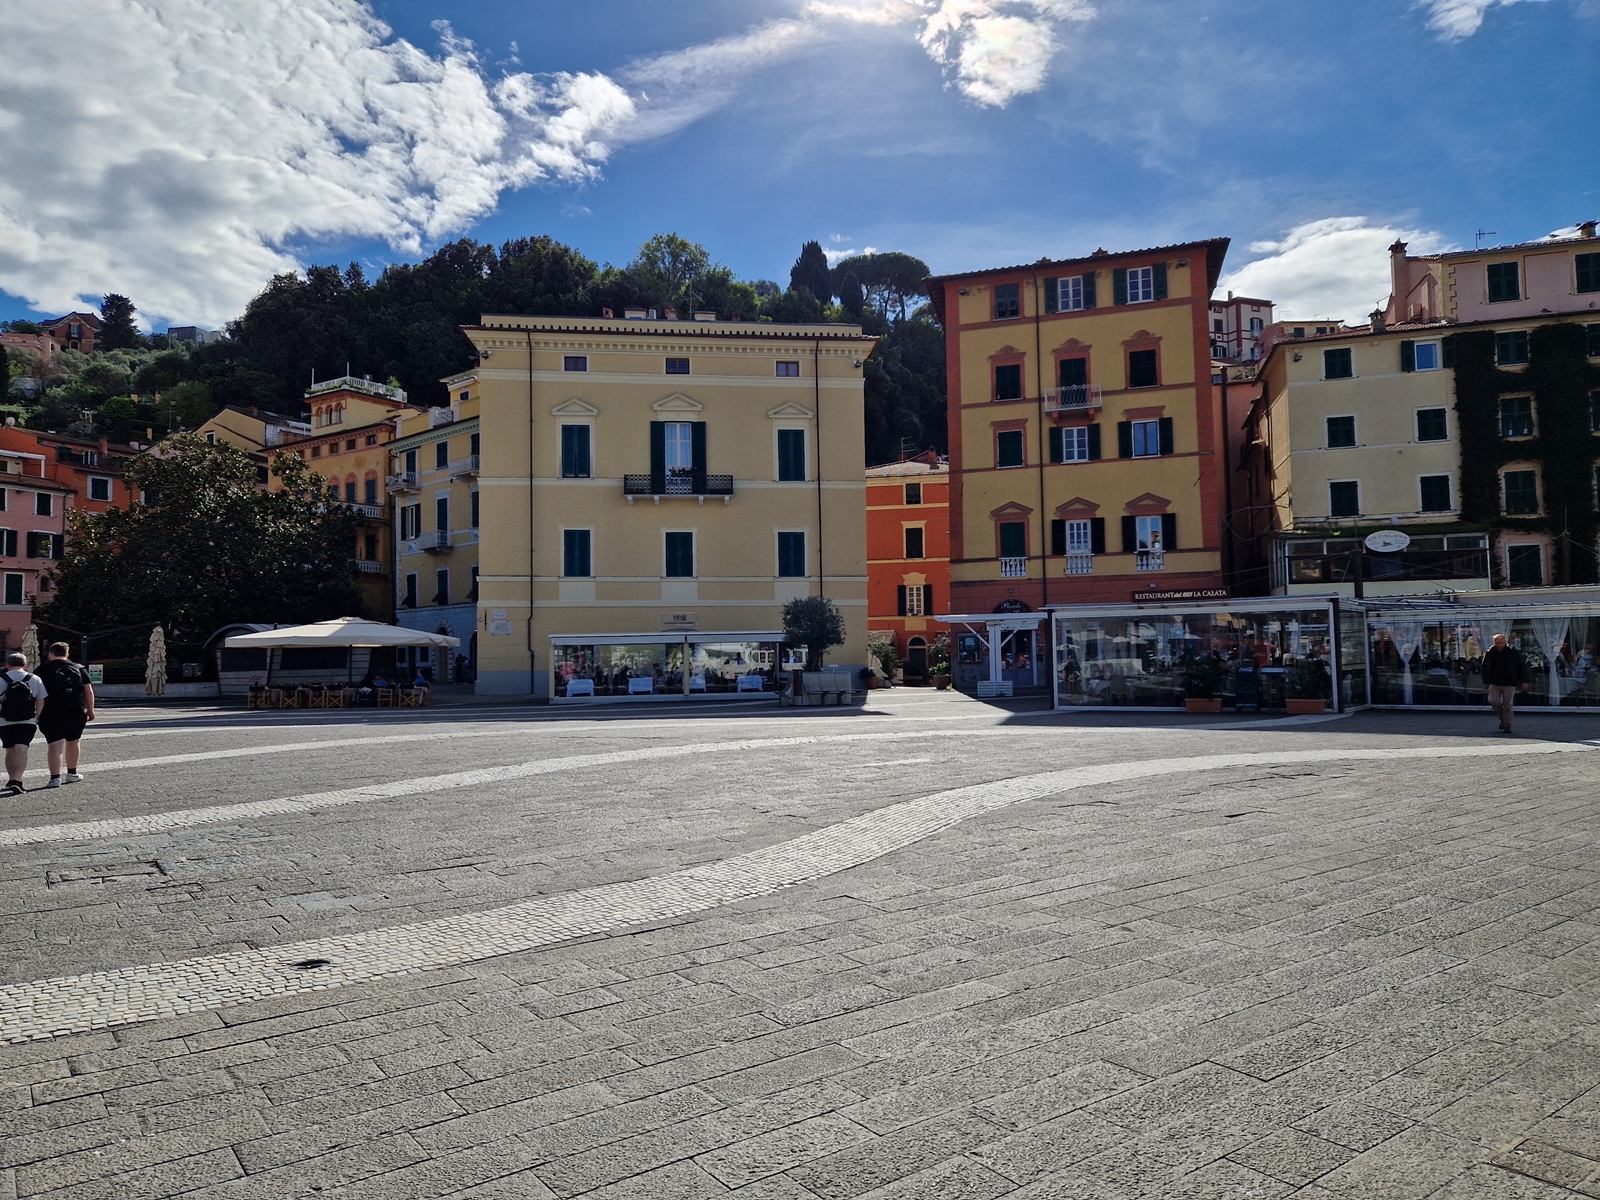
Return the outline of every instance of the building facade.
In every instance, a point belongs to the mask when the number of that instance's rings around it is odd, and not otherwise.
[[[1238,297],[1229,291],[1225,300],[1212,300],[1210,308],[1212,355],[1214,359],[1237,363],[1253,362],[1260,358],[1261,345],[1266,329],[1273,324],[1273,303],[1265,299]]]
[[[307,436],[313,431],[309,422],[251,407],[227,405],[198,428],[196,433],[211,444],[223,443],[262,457],[264,463],[264,453],[290,441]]]
[[[33,605],[50,601],[53,565],[64,553],[68,513],[78,500],[72,475],[57,458],[53,447],[41,445],[37,434],[14,426],[0,426],[0,634],[9,650],[20,649],[25,630],[33,621]]]
[[[933,641],[946,630],[933,619],[936,612],[949,612],[949,463],[914,459],[867,469],[866,495],[869,626],[875,641],[886,636],[892,641],[908,682],[927,678]]]
[[[98,313],[73,312],[66,315],[37,323],[52,340],[58,349],[79,351],[86,354],[93,352],[102,323]]]
[[[483,507],[477,630],[478,691],[495,694],[655,696],[770,689],[780,669],[781,608],[789,598],[821,594],[837,603],[845,618],[847,639],[828,659],[853,671],[866,664],[867,592],[862,365],[876,344],[855,326],[718,322],[708,313],[691,320],[491,316],[464,330],[480,354]]]

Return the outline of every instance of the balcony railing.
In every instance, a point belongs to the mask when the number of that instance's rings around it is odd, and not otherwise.
[[[354,559],[352,560],[358,572],[365,574],[379,574],[382,570],[383,564],[375,560],[361,559]]]
[[[1099,385],[1085,385],[1064,386],[1046,389],[1045,411],[1054,413],[1098,410],[1103,406],[1102,390]]]
[[[361,503],[347,503],[345,506],[361,517],[376,519],[383,519],[386,515],[383,506]]]
[[[1449,549],[1445,550],[1409,550],[1393,554],[1346,553],[1318,556],[1288,556],[1288,576],[1289,583],[1326,583],[1355,581],[1358,561],[1364,565],[1363,580],[1402,582],[1423,582],[1456,579],[1486,579],[1489,574],[1489,551],[1485,549]]]
[[[732,475],[715,475],[690,472],[678,474],[629,474],[624,476],[624,495],[630,497],[646,496],[655,498],[681,496],[707,497],[731,497],[735,488]]]
[[[468,477],[475,476],[479,473],[480,455],[473,454],[449,464],[450,474],[454,477]]]
[[[1085,575],[1093,573],[1093,553],[1069,553],[1066,557],[1065,575]]]
[[[416,491],[419,485],[417,472],[403,472],[386,476],[386,486],[389,491],[394,492]]]
[[[1000,573],[1002,578],[1019,578],[1026,577],[1027,571],[1027,557],[1000,557]]]
[[[433,554],[446,554],[452,552],[451,534],[447,531],[434,531],[436,532],[421,534],[417,540],[418,547],[428,553]]]
[[[1137,551],[1137,571],[1159,571],[1164,570],[1164,552],[1159,549]]]

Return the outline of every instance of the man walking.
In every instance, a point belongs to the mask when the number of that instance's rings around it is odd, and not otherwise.
[[[1520,651],[1510,646],[1505,635],[1497,633],[1492,640],[1492,645],[1485,655],[1483,665],[1483,678],[1486,685],[1489,706],[1499,719],[1499,730],[1504,733],[1512,732],[1513,707],[1517,691],[1527,691],[1530,687],[1528,670]]]
[[[95,720],[95,696],[87,668],[70,660],[70,648],[66,642],[55,642],[48,649],[48,657],[39,674],[49,694],[39,717],[39,729],[46,742],[50,776],[46,788],[55,788],[82,780],[78,770],[81,738],[86,723]]]
[[[35,734],[38,717],[48,693],[43,682],[27,670],[27,660],[20,652],[13,652],[6,656],[7,670],[0,677],[0,746],[3,746],[8,778],[5,793],[13,796],[23,794],[26,790],[22,780],[27,766],[28,746]]]

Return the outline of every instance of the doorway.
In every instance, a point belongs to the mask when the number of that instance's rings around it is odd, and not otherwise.
[[[923,637],[911,637],[908,642],[907,656],[904,675],[907,682],[915,681],[924,682],[927,677],[927,643]]]
[[[1036,660],[1033,630],[1003,630],[1000,639],[1001,661],[1000,680],[1011,682],[1017,687],[1033,687],[1036,681]]]

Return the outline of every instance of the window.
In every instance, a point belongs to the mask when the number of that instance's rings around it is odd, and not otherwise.
[[[369,477],[365,480],[364,487],[364,503],[371,505],[378,505],[378,482],[376,477]]]
[[[404,465],[403,469],[406,474],[416,474],[418,466],[417,451],[413,449],[405,452],[403,458]]]
[[[1002,401],[1019,399],[1023,397],[1021,364],[997,364],[994,369],[994,400]]]
[[[1600,252],[1575,255],[1576,281],[1576,291],[1580,293],[1600,292]]]
[[[1532,437],[1535,431],[1532,396],[1502,397],[1499,403],[1500,415],[1500,435],[1505,438]]]
[[[1001,468],[1021,467],[1025,465],[1024,436],[1022,429],[998,431],[996,435],[996,467]]]
[[[353,504],[357,502],[357,483],[353,480],[348,480],[345,485],[345,499],[347,503]]]
[[[1326,417],[1327,448],[1354,447],[1356,443],[1355,417],[1351,415]]]
[[[1131,442],[1129,457],[1149,457],[1171,452],[1171,418],[1128,422]]]
[[[27,536],[25,549],[27,558],[60,559],[64,548],[64,536],[47,532],[29,532]]]
[[[480,525],[480,492],[473,489],[469,494],[470,500],[470,528],[477,529]]]
[[[918,483],[907,483],[904,489],[904,504],[909,505],[920,505],[922,501],[922,485]],[[1600,404],[1599,399],[1596,404]]]
[[[1600,432],[1600,391],[1590,393],[1590,405],[1591,431]],[[0,494],[0,510],[4,509],[3,494]]]
[[[591,474],[591,463],[590,444],[591,430],[588,425],[561,425],[561,475],[566,478],[589,478]]]
[[[0,555],[7,557],[16,557],[18,553],[18,542],[17,531],[13,529],[0,530]]]
[[[1526,515],[1537,514],[1540,510],[1538,493],[1537,470],[1508,470],[1503,473],[1504,501],[1504,512],[1509,515]]]
[[[378,443],[378,436],[375,434],[367,434],[365,441],[365,445],[368,447],[375,447]]]
[[[446,469],[449,465],[449,444],[447,439],[435,443],[435,449],[434,456],[436,469]]]
[[[1067,556],[1087,555],[1095,552],[1093,540],[1093,519],[1070,519],[1061,522],[1062,530],[1061,545],[1057,552]]]
[[[1600,324],[1590,324],[1585,327],[1587,335],[1587,357],[1600,357]]]
[[[470,435],[469,442],[469,452],[473,459],[477,459],[480,454],[480,434],[475,432]]]
[[[1213,333],[1220,334],[1224,333],[1224,321],[1220,318],[1213,319]]]
[[[213,432],[208,432],[206,435],[206,440],[208,444],[215,445],[217,442],[216,434]]]
[[[89,477],[89,500],[108,502],[112,500],[112,479],[103,477]]]
[[[1495,358],[1498,365],[1513,365],[1529,363],[1528,331],[1511,331],[1495,334]]]
[[[565,529],[563,533],[563,576],[570,578],[587,578],[592,576],[591,555],[591,531],[587,529]]]
[[[448,605],[450,601],[449,574],[448,569],[443,568],[436,570],[436,591],[432,602],[438,605]]]
[[[311,458],[321,458],[323,451],[323,447],[319,443],[311,448]]]
[[[1451,477],[1447,475],[1421,476],[1419,483],[1421,504],[1420,512],[1447,512],[1452,508],[1451,499]]]
[[[345,449],[348,452],[352,452],[356,450],[357,444],[355,439],[346,440]]]
[[[9,606],[18,606],[24,604],[24,582],[25,576],[21,573],[6,573],[4,577],[4,603]]]
[[[404,505],[400,510],[400,522],[401,526],[400,537],[404,540],[414,539],[421,535],[421,504]]]
[[[796,378],[800,376],[800,363],[796,361],[777,361],[776,366],[776,373],[777,377]]]
[[[408,608],[416,609],[418,602],[418,576],[414,573],[408,573],[405,577],[405,588],[402,606]]]
[[[1441,441],[1448,440],[1447,410],[1443,407],[1416,409],[1416,437],[1418,441]]]
[[[904,558],[909,559],[922,559],[924,555],[924,528],[920,526],[908,526],[903,529],[904,537]]]
[[[779,532],[777,536],[778,566],[777,573],[780,578],[801,578],[807,575],[805,532]]]
[[[1249,331],[1252,336],[1256,336],[1262,333],[1264,326],[1262,317],[1253,317],[1249,319]]]
[[[1329,485],[1329,515],[1333,517],[1348,517],[1360,515],[1359,481],[1331,481]]]
[[[694,576],[694,534],[690,532],[666,532],[664,536],[664,575],[670,578],[685,578]]]
[[[53,515],[53,496],[48,493],[35,493],[35,515],[46,516]]]
[[[1002,522],[999,526],[1000,557],[1016,558],[1025,557],[1027,553],[1027,526],[1025,522]]]
[[[1163,515],[1136,517],[1136,551],[1140,552],[1159,551],[1163,550]]]
[[[1544,576],[1542,560],[1542,549],[1538,544],[1509,545],[1506,552],[1507,580],[1513,586],[1543,586]]]
[[[778,481],[804,481],[806,477],[806,444],[805,431],[796,429],[779,429],[777,433],[778,469]]]
[[[1082,357],[1060,359],[1058,366],[1058,381],[1061,387],[1087,387],[1087,359]]]
[[[1351,348],[1342,348],[1328,349],[1323,352],[1324,362],[1324,378],[1330,380],[1334,379],[1349,378],[1353,377],[1352,353]]]
[[[6,499],[7,494],[6,489],[0,487],[0,511],[5,511],[7,506]]]
[[[693,422],[664,422],[664,439],[665,467],[668,472],[688,472],[693,470]]]
[[[1439,342],[1421,342],[1401,341],[1401,368],[1403,372],[1422,371],[1430,371],[1439,369],[1441,364],[1440,347]]]
[[[924,592],[924,587],[917,585],[908,585],[900,589],[903,599],[901,615],[910,616],[924,616],[926,610]]]
[[[1157,350],[1152,349],[1130,351],[1128,357],[1128,388],[1143,388],[1159,386]]]
[[[1016,283],[999,284],[994,287],[994,320],[1000,320],[1015,318],[1020,316],[1020,285]]]
[[[1492,303],[1496,302],[1515,301],[1521,298],[1518,266],[1516,262],[1490,263],[1487,268],[1488,301]]]
[[[1056,310],[1061,312],[1081,310],[1084,306],[1084,280],[1082,276],[1074,276],[1056,280],[1056,291],[1057,297]]]
[[[1131,268],[1126,271],[1126,296],[1125,303],[1138,303],[1151,301],[1155,298],[1153,272],[1151,267]]]
[[[572,355],[563,356],[563,370],[567,372],[588,372],[588,356]]]
[[[665,358],[665,374],[686,375],[690,374],[690,360],[686,358]]]
[[[446,532],[450,529],[449,514],[449,497],[442,495],[436,498],[436,529],[441,532]]]
[[[1099,457],[1098,437],[1099,425],[1052,428],[1050,432],[1051,448],[1051,461],[1057,463],[1086,462]]]
[[[377,561],[379,554],[379,539],[377,533],[369,533],[364,536],[364,558],[369,561]]]

